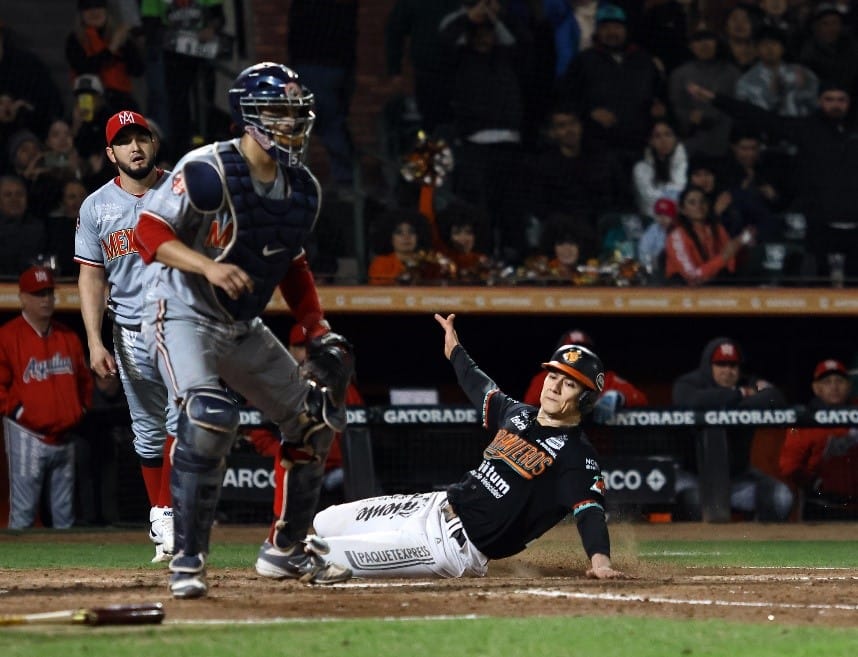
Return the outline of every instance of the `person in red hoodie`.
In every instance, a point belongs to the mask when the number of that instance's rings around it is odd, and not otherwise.
[[[80,339],[74,331],[53,319],[55,307],[54,280],[51,270],[40,267],[31,267],[20,275],[19,284],[22,315],[0,326],[0,405],[9,464],[10,492],[9,529],[22,529],[32,526],[35,520],[43,484],[49,485],[52,526],[59,529],[72,527],[74,520],[74,452],[71,433],[92,402],[93,382]]]

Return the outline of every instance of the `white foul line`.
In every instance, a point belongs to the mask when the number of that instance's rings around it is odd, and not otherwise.
[[[660,604],[742,607],[793,609],[810,609],[858,611],[858,605],[850,604],[823,604],[819,603],[807,604],[765,602],[767,601],[753,602],[732,601],[724,600],[706,600],[686,599],[606,593],[588,593],[538,589],[527,589],[516,592],[521,594],[548,597],[565,597],[578,599],[597,600],[617,602],[644,602]]]

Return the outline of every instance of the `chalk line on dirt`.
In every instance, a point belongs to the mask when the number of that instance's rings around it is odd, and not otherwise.
[[[799,609],[835,610],[858,611],[858,605],[850,604],[836,604],[814,603],[805,604],[762,601],[742,601],[670,598],[658,596],[627,594],[574,592],[542,589],[526,589],[515,592],[520,594],[544,597],[564,597],[578,599],[595,600],[615,602],[644,603],[710,606]]]

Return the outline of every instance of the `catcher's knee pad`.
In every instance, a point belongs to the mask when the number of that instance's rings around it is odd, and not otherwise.
[[[289,469],[298,464],[304,464],[315,463],[324,464],[334,438],[334,431],[320,423],[308,427],[301,437],[299,442],[284,440],[281,444],[281,462],[285,468]]]
[[[321,385],[315,380],[307,379],[308,390],[304,403],[304,412],[311,421],[320,426],[324,425],[336,431],[342,431],[346,429],[345,411],[344,407],[334,403],[330,388]],[[305,433],[309,433],[309,427],[305,427]]]
[[[206,458],[220,458],[228,454],[235,438],[240,419],[239,410],[234,400],[222,390],[217,388],[193,388],[187,391],[178,422],[178,435],[179,441],[186,444],[192,452]]]

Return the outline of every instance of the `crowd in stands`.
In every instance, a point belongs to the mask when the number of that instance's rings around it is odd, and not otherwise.
[[[605,264],[615,265],[607,282],[693,285],[753,282],[765,270],[777,269],[781,282],[824,283],[844,268],[847,282],[858,271],[858,227],[852,198],[858,166],[852,103],[858,81],[858,7],[849,1],[763,0],[724,3],[720,10],[690,1],[506,0],[395,1],[384,25],[386,66],[394,96],[380,118],[385,129],[396,134],[393,167],[420,141],[449,146],[453,163],[427,203],[419,182],[396,176],[378,204],[368,204],[369,245],[360,261],[395,254],[391,240],[373,238],[386,230],[390,211],[419,210],[437,235],[436,217],[449,203],[466,204],[475,217],[480,257],[458,267],[457,247],[442,238],[414,249],[423,274],[386,277],[393,284],[431,282],[434,271],[445,281],[480,282],[604,283]],[[103,121],[118,109],[143,110],[162,139],[165,166],[206,137],[223,137],[205,100],[212,97],[213,61],[231,50],[221,0],[197,0],[178,6],[146,0],[79,0],[77,17],[63,45],[75,101],[67,108],[45,65],[0,26],[0,232],[27,235],[3,261],[1,274],[12,278],[33,261],[54,263],[60,276],[75,276],[65,255],[74,197],[94,189],[114,175],[104,155]],[[331,198],[364,199],[376,190],[355,189],[356,149],[347,130],[358,42],[357,3],[291,1],[287,21],[288,61],[317,96],[317,133],[328,155]],[[692,186],[704,190],[703,220],[687,217],[685,200]],[[575,249],[575,257],[558,255],[558,235]],[[145,81],[146,98],[134,97],[134,79]],[[23,183],[27,202],[14,201]],[[676,206],[666,215],[655,209]]]
[[[606,262],[637,263],[643,275],[630,277],[633,282],[690,285],[750,282],[765,269],[777,268],[784,281],[829,282],[830,263],[845,264],[847,278],[856,274],[858,222],[842,200],[852,194],[844,180],[858,173],[851,154],[854,131],[850,101],[855,91],[856,9],[851,2],[761,1],[723,3],[722,11],[706,11],[702,3],[663,0],[642,2],[464,0],[432,4],[401,0],[395,3],[387,27],[388,72],[396,77],[401,70],[406,37],[410,38],[417,108],[435,137],[452,143],[456,166],[434,199],[438,207],[452,197],[472,204],[486,215],[491,242],[485,250],[497,267],[493,277],[544,282],[584,284],[601,281]],[[576,249],[565,266],[557,266],[555,238],[561,233]],[[643,233],[663,220],[665,224],[652,229],[644,253],[638,247]],[[656,206],[678,209],[659,216]],[[629,284],[629,276],[614,276],[619,284]],[[841,99],[846,107],[829,108]]]

